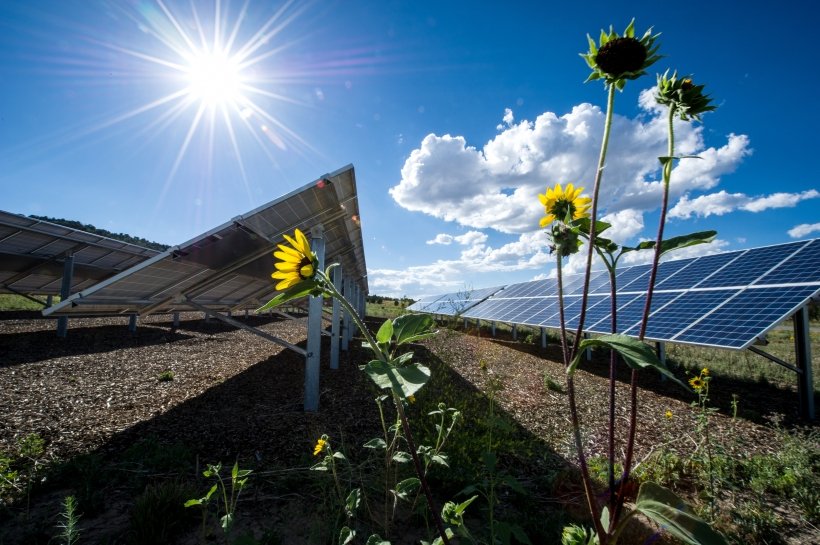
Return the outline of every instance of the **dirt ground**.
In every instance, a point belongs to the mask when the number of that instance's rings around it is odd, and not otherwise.
[[[366,355],[355,351],[343,357],[339,370],[328,370],[327,350],[323,351],[320,411],[309,415],[303,412],[304,358],[245,331],[202,319],[200,314],[183,315],[179,329],[172,329],[170,315],[142,319],[135,335],[127,331],[127,317],[72,319],[67,339],[56,338],[54,321],[23,312],[0,315],[0,451],[13,452],[20,439],[35,432],[45,440],[44,459],[65,460],[87,452],[114,457],[147,436],[186,444],[197,456],[197,465],[219,460],[252,459],[283,472],[309,467],[312,447],[322,433],[354,438],[369,434],[379,419],[367,378],[356,368]],[[473,331],[466,333],[447,331],[425,342],[426,348],[468,386],[482,391],[491,377],[504,384],[496,403],[529,433],[550,440],[551,448],[567,460],[575,460],[565,392],[545,387],[545,376],[562,386],[565,380],[557,346],[543,348]],[[773,449],[776,435],[766,424],[768,415],[782,415],[790,422],[797,413],[797,395],[777,388],[715,378],[712,383],[713,399],[720,411],[713,420],[714,432],[739,436],[733,447],[746,454]],[[636,461],[644,460],[655,448],[690,448],[695,441],[690,393],[651,374],[642,374]],[[609,363],[596,359],[583,365],[575,380],[584,442],[589,454],[605,455],[607,407],[601,402],[606,391]],[[128,520],[126,503],[113,500],[103,515],[82,520],[85,538],[115,534]],[[305,321],[252,316],[246,322],[290,342],[304,346]],[[60,490],[32,498],[27,517],[53,525]],[[628,373],[618,376],[618,426],[627,426]],[[20,519],[0,519],[0,543],[16,543],[13,527]],[[731,393],[740,394],[742,418],[731,419]],[[285,510],[274,515],[278,521],[295,515]],[[172,370],[173,380],[160,382],[159,375]],[[286,542],[302,542],[298,532]]]

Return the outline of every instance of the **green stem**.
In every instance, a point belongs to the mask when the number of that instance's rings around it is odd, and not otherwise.
[[[589,473],[581,436],[573,375],[567,375],[567,386],[573,435],[577,451],[583,484],[591,516],[601,543],[605,543],[605,530],[601,524]],[[564,359],[565,367],[569,367],[569,361],[566,349],[566,329],[564,313],[562,275],[562,258],[559,251],[557,262],[557,274],[559,305],[560,327],[564,352]]]
[[[332,281],[322,272],[319,271],[315,274],[325,283],[324,288],[331,292],[332,296],[337,299],[340,303],[351,316],[358,328],[363,334],[377,356],[381,361],[388,362],[389,358],[381,349],[359,316],[357,312],[341,293],[337,290]]]
[[[669,190],[674,152],[674,124],[675,108],[671,106],[668,113],[668,160],[663,166],[662,172],[663,192],[658,230],[644,309],[638,339],[642,341],[645,336],[651,309],[651,304],[660,258],[669,197]],[[627,443],[627,449],[624,464],[624,471],[621,482],[620,493],[620,499],[612,518],[617,521],[621,511],[624,495],[631,470],[637,424],[637,371],[633,369],[631,373],[630,414],[630,422]]]
[[[615,84],[609,84],[608,93],[607,108],[602,142],[593,190],[590,222],[589,245],[587,255],[583,291],[579,321],[573,346],[569,356],[573,357],[578,350],[582,335],[585,317],[592,264],[592,258],[595,244],[597,212],[600,188],[608,146],[611,128],[615,91]]]

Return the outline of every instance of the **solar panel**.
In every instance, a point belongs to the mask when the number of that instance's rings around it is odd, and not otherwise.
[[[155,250],[53,223],[7,212],[0,211],[0,293],[44,294],[49,295],[60,294],[66,256],[72,255],[74,261],[71,290],[77,292],[160,253]]]
[[[419,301],[408,307],[408,310],[433,314],[437,314],[451,316],[460,315],[464,312],[494,293],[501,289],[501,287],[475,289],[465,289],[461,291],[427,298]]]
[[[299,228],[309,236],[311,228],[322,225],[326,263],[340,262],[344,274],[352,278],[367,292],[366,272],[353,167],[348,166],[228,222],[188,241],[156,255],[45,310],[44,315],[146,314],[190,310],[198,304],[213,310],[235,310],[258,307],[274,295],[274,283],[270,276],[274,268],[273,248],[283,241],[283,235]]]
[[[671,341],[739,349],[749,346],[775,325],[820,294],[820,239],[664,262],[659,266],[646,335],[648,340]],[[556,279],[548,279],[509,285],[463,313],[463,317],[543,327],[558,328],[560,324]],[[632,336],[638,335],[646,299],[650,268],[647,264],[622,269],[617,275],[617,331]],[[611,333],[609,274],[605,271],[592,271],[584,331],[596,333]],[[580,318],[584,275],[567,275],[564,280],[565,321],[569,328],[577,328]]]

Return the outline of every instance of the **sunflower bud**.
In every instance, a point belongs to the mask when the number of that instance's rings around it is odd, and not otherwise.
[[[592,71],[587,81],[603,79],[606,86],[615,85],[619,90],[623,88],[627,79],[636,79],[646,73],[646,69],[661,57],[656,54],[659,46],[655,43],[658,35],[652,35],[651,28],[638,40],[634,35],[634,19],[625,30],[623,36],[618,35],[610,26],[609,34],[602,30],[598,44],[588,35],[590,50],[585,54],[581,54]]]
[[[676,116],[685,121],[691,119],[700,120],[700,115],[705,112],[714,110],[715,106],[710,105],[711,98],[703,93],[704,85],[695,85],[690,76],[678,79],[675,71],[670,77],[667,70],[663,75],[659,75],[657,79],[657,89],[655,97],[658,103],[670,107]]]

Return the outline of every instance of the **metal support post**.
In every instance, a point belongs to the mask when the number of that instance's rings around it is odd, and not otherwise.
[[[351,322],[351,317],[348,311],[345,308],[342,318],[342,344],[341,346],[342,350],[347,352],[349,349]],[[351,287],[351,282],[349,278],[343,276],[343,294],[345,298],[349,300]]]
[[[70,296],[70,290],[73,279],[74,254],[70,254],[66,256],[64,263],[64,268],[60,293],[62,302]],[[58,317],[57,336],[64,339],[67,336],[68,322],[68,317],[64,316]]]
[[[666,349],[665,342],[660,341],[656,343],[656,354],[658,358],[663,365],[666,365]]]
[[[512,336],[513,340],[517,340],[517,324],[513,324],[512,327]]]
[[[491,334],[494,338],[496,335],[496,325],[495,321],[492,321],[491,324]]]
[[[134,333],[136,333],[137,327],[137,314],[131,314],[129,318],[129,323],[128,328],[129,332]]]
[[[464,318],[463,321],[463,327],[465,331],[468,329],[468,322],[467,318]]]
[[[179,312],[174,312],[173,315],[173,319],[172,323],[174,328],[178,328],[180,324],[180,316]]]
[[[592,351],[589,347],[585,351],[585,358],[587,361],[591,361],[592,357]],[[585,339],[589,339],[589,333],[585,332],[583,334],[583,338]]]
[[[53,304],[53,295],[48,295],[46,301],[46,307],[51,307]]]
[[[319,365],[320,361],[323,297],[319,296],[309,296],[308,328],[307,349],[305,371],[304,411],[309,412],[318,412],[320,387],[319,379],[320,369]],[[311,246],[317,257],[319,270],[324,270],[324,260],[325,242],[323,238],[323,230],[321,224],[311,230]]]
[[[244,317],[247,321],[249,314],[249,309],[245,309],[244,313]]]
[[[547,339],[546,330],[544,327],[540,327],[541,345],[542,349],[547,347]]]
[[[796,366],[799,370],[798,377],[798,391],[800,414],[802,418],[812,421],[815,417],[814,400],[814,386],[812,365],[808,308],[806,305],[793,315]]]
[[[341,326],[341,305],[338,300],[334,298],[332,304],[331,333],[330,358],[330,369],[338,369],[339,365],[340,340]],[[337,291],[341,291],[342,281],[342,269],[341,265],[332,270],[333,278],[333,284]]]

